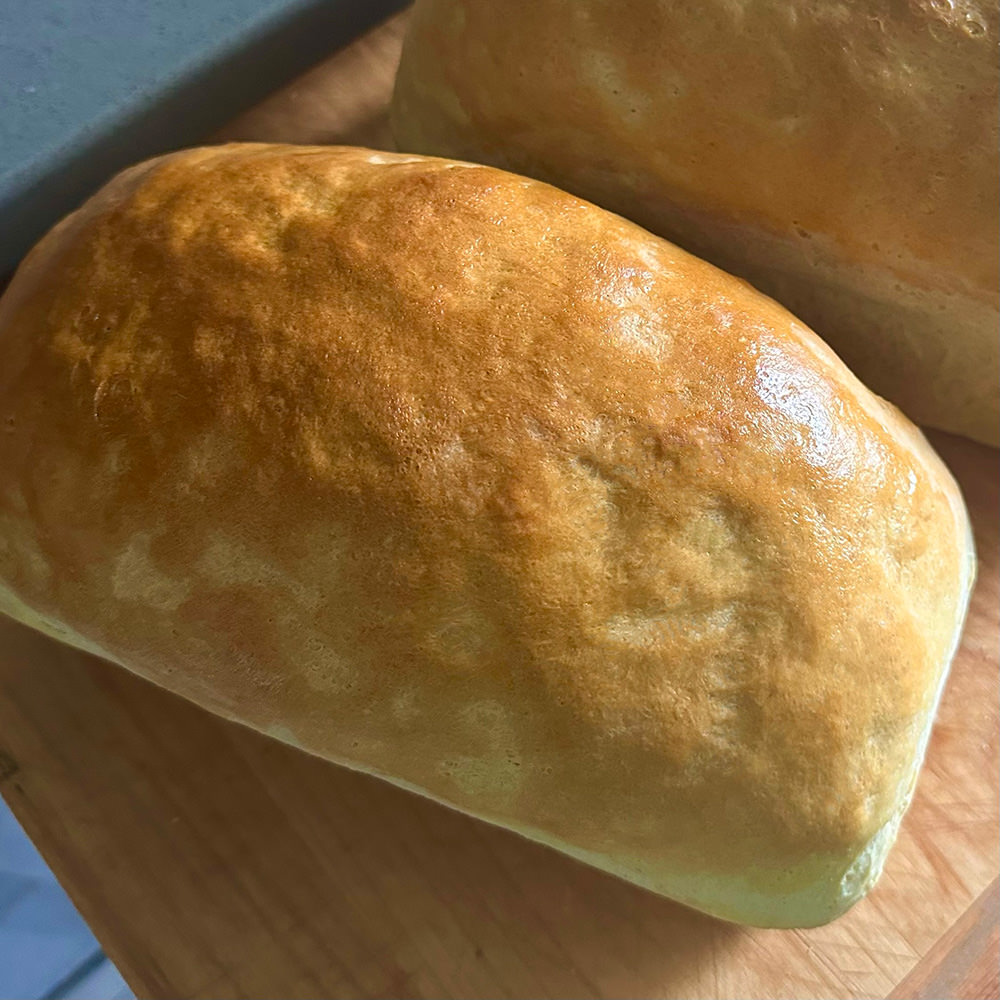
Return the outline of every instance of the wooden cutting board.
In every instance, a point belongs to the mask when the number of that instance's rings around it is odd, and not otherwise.
[[[342,997],[790,998],[825,997],[985,998],[998,996],[998,452],[938,433],[931,437],[962,483],[975,523],[982,566],[966,634],[947,689],[914,804],[877,890],[836,924],[811,931],[750,931],[709,919],[552,852],[372,779],[322,762],[210,715],[124,672],[7,622],[0,623],[0,789],[138,995],[157,998]],[[388,144],[385,111],[403,23],[397,18],[226,128],[225,138]]]

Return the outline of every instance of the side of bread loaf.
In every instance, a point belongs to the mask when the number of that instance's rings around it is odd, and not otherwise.
[[[245,145],[186,151],[132,168],[54,230],[28,257],[0,304],[0,610],[110,659],[210,709],[339,763],[366,770],[729,920],[781,926],[823,923],[851,905],[875,880],[909,798],[966,605],[974,560],[957,486],[910,423],[865,390],[822,343],[783,309],[742,283],[615,216],[540,183],[470,164],[345,149]]]
[[[403,53],[394,99],[393,128],[400,149],[486,162],[551,182],[625,216],[754,283],[813,327],[863,381],[921,422],[1000,444],[1000,369],[998,299],[997,5],[982,0],[821,2],[758,0],[688,4],[638,0],[519,0],[418,0]]]

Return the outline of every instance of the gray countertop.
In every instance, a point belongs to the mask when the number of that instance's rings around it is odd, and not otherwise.
[[[7,274],[43,232],[121,167],[156,153],[194,143],[223,122],[405,4],[399,0],[13,0],[0,0],[0,276]]]

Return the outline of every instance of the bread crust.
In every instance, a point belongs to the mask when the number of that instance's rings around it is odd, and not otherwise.
[[[998,264],[997,5],[983,0],[860,0],[814,3],[803,0],[709,0],[695,4],[647,0],[417,0],[397,79],[392,122],[399,149],[485,162],[545,180],[626,216],[735,274],[776,298],[819,333],[865,383],[900,406],[913,420],[1000,444],[1000,340],[998,336]]]
[[[618,217],[543,184],[477,165],[343,148],[231,145],[175,153],[128,170],[48,235],[25,261],[0,305],[0,611],[109,659],[212,710],[336,762],[373,773],[729,920],[781,926],[822,924],[857,900],[876,878],[912,790],[938,696],[961,629],[974,567],[968,524],[956,484],[912,424],[865,389],[810,331],[754,289]]]

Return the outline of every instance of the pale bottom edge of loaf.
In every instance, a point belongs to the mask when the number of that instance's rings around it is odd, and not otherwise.
[[[320,758],[378,778],[467,815],[501,827],[672,900],[726,921],[771,928],[815,927],[835,919],[866,894],[878,879],[912,795],[929,739],[935,713],[947,674],[945,670],[921,736],[912,770],[906,777],[897,808],[873,838],[851,857],[814,856],[785,870],[722,875],[712,872],[660,868],[649,860],[595,852],[554,837],[546,831],[500,817],[463,809],[410,782],[350,760],[334,758],[299,743],[292,728],[285,724],[261,728],[220,712],[225,717]],[[0,584],[0,611],[41,633],[123,667],[131,669],[92,641],[32,610],[16,595]],[[759,885],[773,879],[773,891],[764,891]],[[955,648],[961,635],[961,626],[955,636]]]

